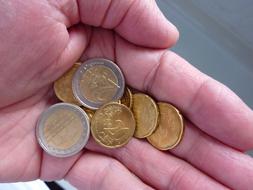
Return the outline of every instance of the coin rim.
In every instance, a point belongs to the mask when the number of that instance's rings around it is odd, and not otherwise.
[[[136,93],[134,94],[133,95],[133,104],[132,108],[134,116],[136,119],[135,115],[133,107],[134,109],[134,96],[139,95],[144,96],[149,98],[147,99],[150,99],[153,104],[154,104],[156,112],[156,120],[155,124],[156,122],[155,126],[153,126],[149,132],[150,133],[145,134],[147,135],[141,136],[136,136],[134,132],[134,137],[141,139],[147,138],[149,136],[154,132],[158,125],[159,121],[159,110],[157,105],[154,99],[150,96],[146,94],[142,93]],[[136,129],[137,127],[137,118],[136,120]]]
[[[165,146],[166,147],[155,146],[157,145],[153,144],[152,139],[151,141],[150,136],[146,138],[151,145],[160,150],[169,150],[175,148],[181,141],[184,134],[185,129],[185,125],[184,118],[182,114],[180,112],[176,107],[169,103],[162,102],[158,102],[157,104],[159,108],[159,105],[165,105],[170,107],[176,112],[179,117],[181,125],[180,125],[181,130],[177,140],[174,144]],[[159,128],[159,123],[158,126]],[[160,108],[159,109],[160,111]]]
[[[126,105],[114,102],[110,102],[104,105],[98,110],[96,111],[91,120],[91,133],[94,140],[100,145],[104,147],[112,149],[117,148],[123,147],[125,145],[129,143],[129,142],[133,137],[136,127],[136,121],[134,116],[131,110],[132,109],[129,109]],[[127,141],[120,145],[113,146],[109,146],[104,144],[96,138],[93,136],[95,136],[94,133],[96,133],[92,130],[94,130],[92,126],[93,121],[95,117],[104,107],[108,106],[110,105],[120,105],[118,106],[124,107],[128,110],[131,115],[132,118],[134,122],[134,128],[132,133],[127,140]]]
[[[61,101],[65,103],[75,104],[79,106],[80,104],[79,102],[74,95],[73,90],[72,90],[72,94],[75,101],[76,102],[70,102],[63,98],[59,92],[58,88],[56,88],[56,84],[58,80],[59,82],[59,78],[60,79],[67,73],[72,69],[73,69],[74,66],[77,66],[77,70],[80,66],[80,63],[76,62],[78,63],[74,63],[70,69],[66,71],[63,75],[56,80],[54,82],[53,86],[54,92],[57,98]],[[72,76],[72,80],[73,78],[73,77],[75,73],[75,71]],[[71,84],[71,89],[74,89],[72,87],[72,82]]]
[[[132,109],[133,103],[133,95],[129,87],[125,87],[125,91],[124,92],[125,94],[125,92],[128,93],[129,97],[129,99],[130,105],[128,106],[126,105],[128,108]],[[120,103],[124,105],[126,104],[124,104],[122,102],[122,100]],[[125,96],[124,95],[123,93],[123,95],[121,99]]]
[[[104,103],[95,103],[90,101],[83,96],[81,94],[79,86],[79,80],[82,75],[79,73],[82,73],[88,69],[94,66],[99,65],[103,65],[107,67],[112,70],[112,71],[116,76],[117,79],[119,83],[122,83],[122,87],[118,89],[113,98],[115,98],[110,101],[117,101],[121,99],[123,95],[125,88],[125,79],[123,74],[121,70],[117,64],[110,60],[103,58],[92,58],[94,59],[90,59],[82,63],[78,69],[75,73],[72,80],[72,87],[73,93],[78,102],[84,106],[90,109],[96,110],[100,108],[100,107],[104,105]]]
[[[90,133],[90,125],[88,116],[86,113],[86,112],[76,105],[69,103],[58,103],[51,106],[43,112],[42,113],[39,118],[36,125],[36,137],[39,144],[43,150],[51,156],[60,157],[64,158],[65,157],[69,157],[74,155],[81,151],[85,146],[87,143],[89,139]],[[87,125],[83,125],[83,127],[87,126],[87,133],[84,139],[78,148],[79,149],[75,149],[71,152],[69,152],[65,154],[61,153],[57,153],[51,150],[49,150],[48,146],[44,143],[43,142],[43,138],[41,134],[40,133],[40,128],[44,127],[41,123],[46,117],[49,112],[59,106],[70,107],[72,108],[70,109],[75,109],[81,113],[85,118],[85,124]]]

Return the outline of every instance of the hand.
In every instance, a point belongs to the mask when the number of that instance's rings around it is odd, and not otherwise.
[[[39,178],[46,180],[54,180],[64,178],[80,189],[228,189],[252,189],[253,163],[251,158],[239,152],[253,148],[253,112],[235,95],[221,84],[201,73],[173,52],[165,50],[176,42],[178,34],[176,30],[161,14],[153,1],[103,1],[89,0],[77,2],[73,0],[59,1],[54,0],[42,1],[17,1],[11,0],[1,2],[0,13],[1,17],[0,26],[0,92],[0,182],[6,182],[31,180]],[[114,150],[109,150],[98,146],[91,140],[86,150],[70,158],[55,158],[44,153],[38,145],[35,136],[35,127],[37,119],[41,112],[56,101],[51,84],[80,58],[84,60],[93,57],[103,57],[108,58],[118,63],[124,73],[128,84],[135,88],[148,92],[159,100],[173,103],[181,110],[187,119],[185,134],[179,146],[170,152],[162,152],[155,149],[146,142],[134,139],[125,147]]]

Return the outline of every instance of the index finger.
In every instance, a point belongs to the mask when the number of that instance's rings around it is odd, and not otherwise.
[[[120,35],[127,40],[135,44],[155,48],[167,48],[175,44],[178,38],[179,34],[175,26],[167,20],[159,9],[154,0],[102,0],[104,1],[96,0],[78,0],[79,12],[80,18],[83,23],[88,24],[93,26],[102,27],[108,29],[113,29]]]

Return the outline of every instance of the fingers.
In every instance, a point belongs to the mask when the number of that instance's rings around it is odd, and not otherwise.
[[[174,189],[172,190],[190,189],[199,190],[208,189],[212,190],[213,189],[227,189],[223,186],[212,179],[194,168],[190,165],[183,161],[171,155],[157,150],[147,143],[143,141],[132,139],[125,147],[119,148],[115,150],[111,149],[106,149],[99,146],[92,139],[88,145],[88,149],[106,154],[114,157],[117,159],[138,176],[144,181],[157,189]]]
[[[81,25],[77,25],[70,29],[69,30],[68,42],[65,48],[62,52],[60,56],[56,61],[56,63],[52,65],[50,69],[47,68],[47,75],[55,77],[53,81],[55,80],[70,68],[80,57],[87,46],[89,41],[90,29],[90,28]]]
[[[99,189],[108,190],[119,190],[117,189],[125,190],[134,189],[139,190],[151,190],[152,188],[146,185],[130,172],[119,162],[114,159],[104,156],[86,151],[83,155],[70,170],[64,178],[79,189],[95,189],[101,190]]]
[[[79,153],[73,156],[65,158],[61,158],[55,157],[49,155],[43,151],[42,150],[42,155],[41,153],[42,159],[40,172],[40,176],[39,178],[45,181],[53,181],[63,179],[68,172],[75,163],[79,160],[82,155],[82,153]]]
[[[247,155],[226,146],[213,139],[202,132],[193,126],[189,122],[186,125],[184,136],[179,146],[172,150],[172,153],[182,158],[214,178],[232,189],[242,190],[247,189],[252,189],[253,183],[253,159]]]
[[[174,53],[167,51],[146,49],[137,47],[128,43],[120,38],[116,39],[116,52],[117,62],[122,69],[129,84],[135,88],[148,91],[159,100],[169,102],[175,105],[197,126],[207,133],[225,143],[238,149],[247,150],[253,148],[253,112],[231,91],[223,85],[207,76],[196,69],[184,60]]]
[[[114,46],[115,41],[114,37],[113,32],[109,30],[105,30],[100,28],[92,28],[90,37],[89,42],[90,45],[86,48],[84,53],[80,59],[80,61],[85,61],[88,59],[96,57],[102,57],[107,59],[114,60],[115,47]]]
[[[100,26],[104,28],[110,29],[114,29],[120,35],[126,39],[131,42],[139,45],[157,48],[167,48],[173,45],[177,40],[179,35],[177,30],[175,26],[170,23],[163,15],[157,6],[154,0],[106,0],[102,1],[96,0],[78,0],[79,8],[80,18],[83,23],[88,24],[94,26]]]
[[[0,182],[6,183],[6,182],[29,181],[39,178],[40,171],[41,157],[41,149],[38,144],[35,135],[34,126],[36,125],[37,119],[43,110],[50,105],[55,102],[55,96],[51,90],[47,89],[43,89],[39,91],[38,90],[37,94],[25,100],[2,109],[0,109],[0,176]]]

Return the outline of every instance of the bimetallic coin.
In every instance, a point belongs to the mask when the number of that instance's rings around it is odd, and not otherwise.
[[[37,123],[36,130],[36,135],[39,143],[42,148],[49,154],[53,156],[60,157],[66,157],[71,156],[79,152],[86,144],[88,140],[90,132],[90,128],[87,114],[79,107],[75,105],[67,103],[59,103],[52,106],[42,113]]]
[[[98,109],[103,105],[112,101],[118,101],[122,96],[124,92],[125,84],[124,76],[119,68],[116,64],[109,60],[103,59],[90,59],[82,64],[76,72],[73,78],[72,84],[73,90],[74,95],[79,102],[84,106],[91,109]]]
[[[55,93],[58,98],[59,99],[64,102],[68,103],[72,103],[77,105],[81,105],[80,104],[75,98],[73,94],[72,87],[72,79],[74,74],[80,65],[80,63],[75,63],[70,70],[69,70],[54,83],[54,89]]]
[[[105,147],[110,148],[114,148],[121,147],[129,142],[133,135],[135,130],[135,120],[133,114],[129,108],[124,105],[117,103],[110,103],[103,106],[98,110],[96,112],[92,118],[91,123],[91,132],[93,137],[97,143]]]
[[[173,106],[169,104],[165,103],[158,103],[158,105],[160,112],[160,119],[159,124],[157,128],[151,136],[147,137],[147,139],[152,145],[158,149],[162,150],[166,150],[171,149],[178,145],[182,137],[184,129],[184,126],[183,117],[177,109]]]
[[[121,103],[125,105],[131,109],[132,107],[132,103],[133,103],[131,90],[127,87],[126,86],[125,91],[122,98],[121,99]]]
[[[132,109],[136,120],[136,129],[134,135],[137,138],[144,138],[151,135],[156,128],[158,123],[159,115],[158,107],[157,106],[155,102],[152,98],[145,94],[139,93],[135,93],[137,94],[133,94],[133,105]]]

